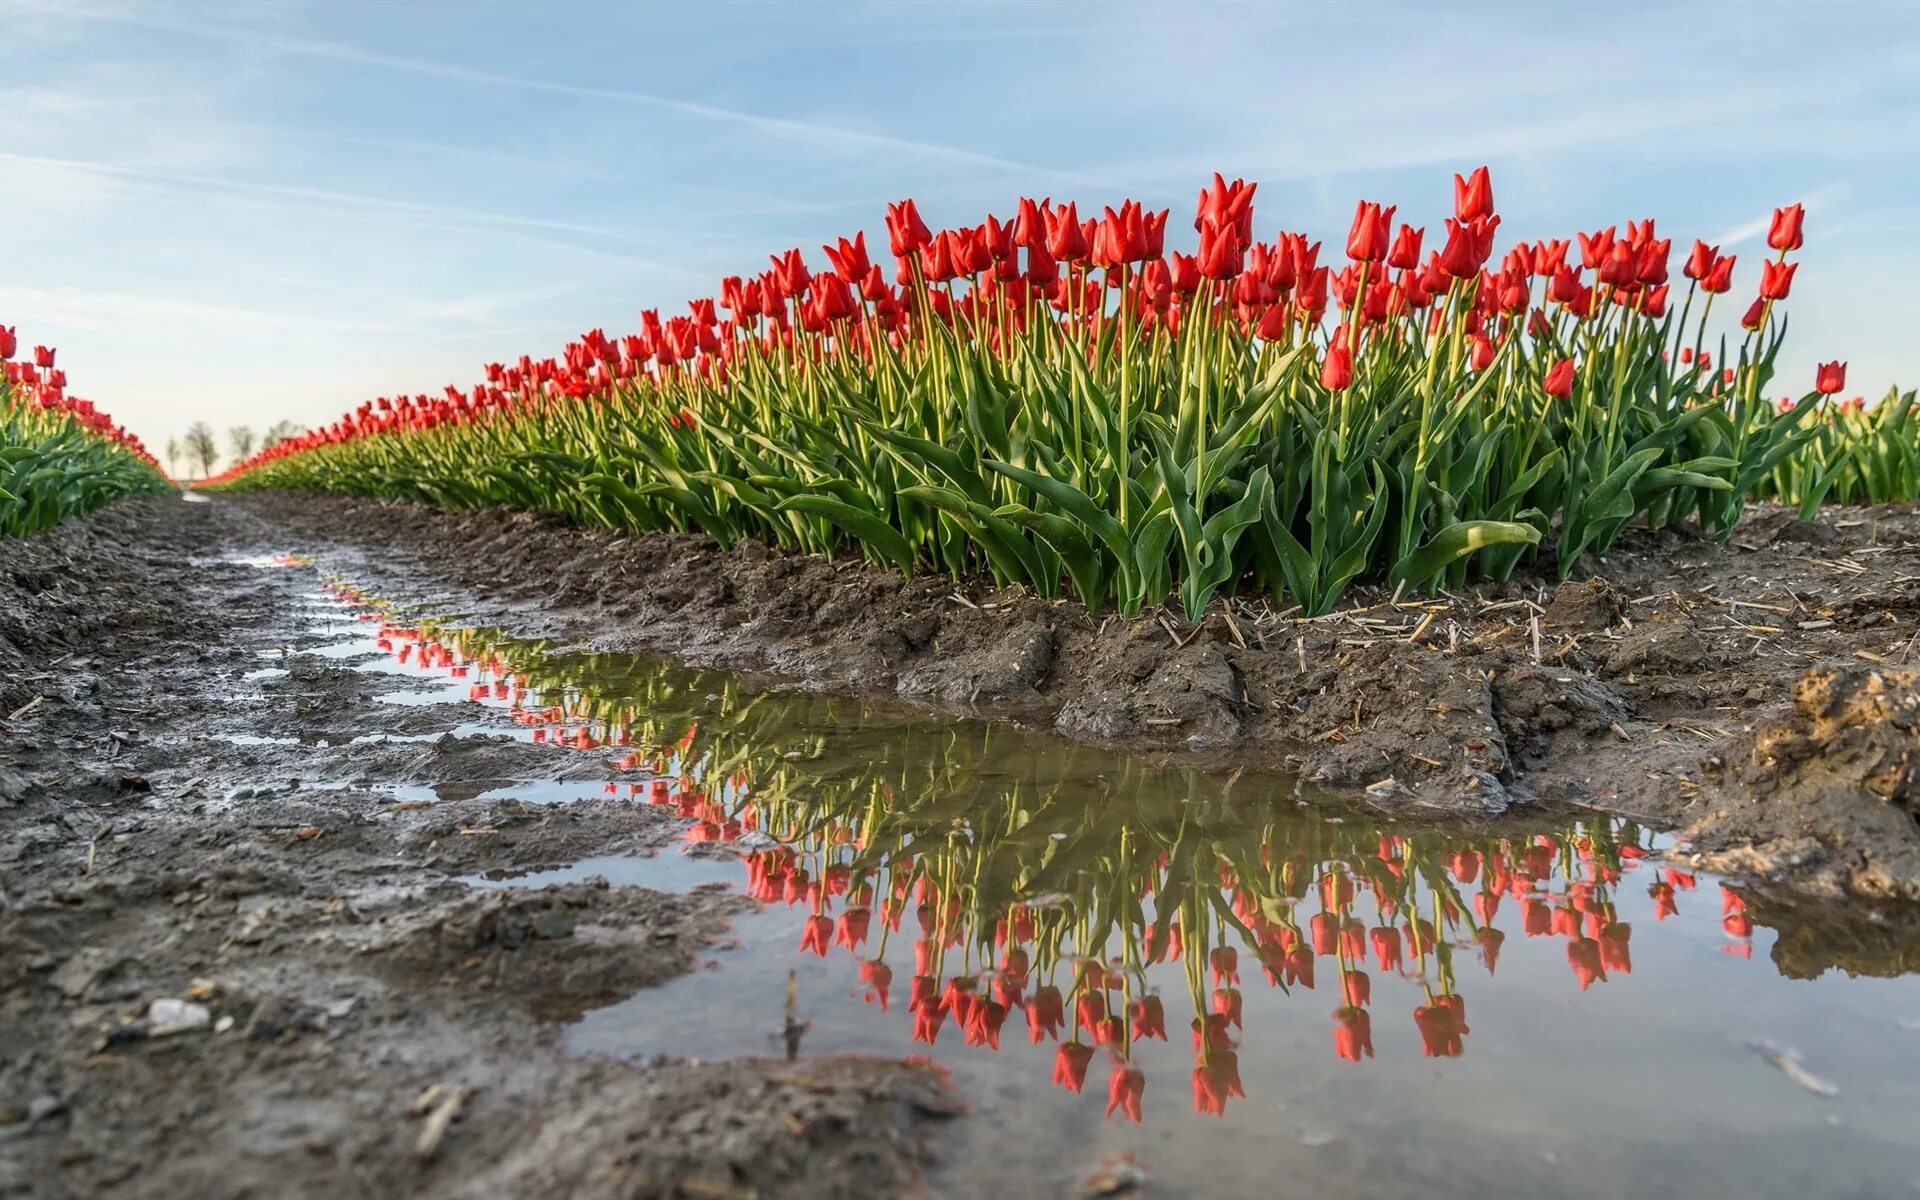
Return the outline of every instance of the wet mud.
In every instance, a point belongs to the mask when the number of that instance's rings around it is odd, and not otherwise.
[[[1311,619],[1245,602],[1217,606],[1197,628],[1165,613],[1130,622],[1091,617],[1074,603],[784,554],[753,542],[725,549],[694,535],[625,536],[569,528],[544,514],[448,511],[320,496],[254,495],[224,499],[319,548],[371,586],[418,594],[440,588],[475,618],[605,649],[656,652],[698,665],[750,671],[805,688],[901,698],[937,711],[1009,720],[1122,750],[1280,769],[1374,807],[1488,815],[1518,805],[1604,809],[1684,832],[1704,864],[1752,876],[1790,876],[1809,893],[1920,900],[1920,737],[1914,730],[1915,687],[1920,686],[1920,509],[1909,506],[1828,510],[1811,523],[1778,506],[1758,506],[1724,546],[1682,530],[1632,531],[1564,584],[1545,577],[1410,602],[1361,588],[1333,615]]]
[[[1588,576],[1403,604],[1370,593],[1315,621],[1240,603],[1191,628],[1167,615],[1126,624],[1032,597],[678,537],[627,538],[569,529],[534,514],[458,513],[312,497],[131,500],[0,552],[0,1196],[890,1196],[922,1194],[964,1107],[942,1070],[914,1057],[778,1056],[779,1014],[770,1013],[759,1058],[569,1054],[563,1027],[590,1012],[687,1003],[688,985],[738,951],[735,931],[766,899],[661,871],[656,888],[601,875],[592,863],[663,860],[711,815],[645,802],[659,759],[575,754],[494,710],[452,702],[341,648],[352,615],[315,602],[321,570],[435,613],[585,651],[649,651],[821,696],[879,697],[905,710],[995,719],[1179,764],[1273,768],[1390,821],[1463,823],[1485,839],[1532,812],[1609,811],[1675,834],[1677,863],[1731,873],[1782,974],[1902,975],[1920,961],[1920,827],[1916,827],[1916,616],[1920,614],[1920,519],[1912,509],[1841,512],[1808,524],[1763,510],[1724,548],[1673,532],[1632,534]],[[948,771],[992,777],[1008,765],[985,753]],[[929,830],[962,819],[933,789]],[[765,853],[749,839],[705,854]]]
[[[0,1195],[28,1197],[314,1196],[899,1196],[919,1186],[927,1125],[957,1108],[940,1074],[923,1066],[861,1058],[811,1060],[803,1073],[781,1060],[628,1062],[560,1054],[559,1023],[709,964],[726,952],[729,921],[753,902],[721,887],[678,894],[590,878],[533,889],[474,889],[462,877],[530,871],[595,855],[648,856],[680,835],[681,819],[603,796],[555,806],[515,797],[516,780],[567,780],[587,770],[579,755],[520,739],[460,706],[375,703],[405,683],[357,672],[311,633],[313,572],[263,572],[233,557],[284,550],[286,533],[237,508],[165,499],[128,502],[40,537],[6,543],[0,566]]]

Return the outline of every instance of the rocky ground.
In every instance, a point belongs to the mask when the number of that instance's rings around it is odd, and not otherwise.
[[[1750,878],[1756,898],[1822,908],[1816,936],[1780,939],[1807,974],[1854,953],[1858,970],[1916,961],[1905,900],[1920,898],[1920,515],[1912,508],[1832,512],[1813,524],[1761,510],[1723,547],[1676,532],[1636,533],[1564,586],[1538,579],[1405,604],[1364,592],[1313,621],[1242,602],[1192,628],[1168,615],[1124,624],[1029,596],[681,537],[618,538],[516,513],[455,513],[318,496],[134,500],[35,538],[0,543],[0,1196],[894,1196],[915,1193],[956,1101],[930,1067],[865,1059],[616,1062],[560,1054],[562,1021],[725,956],[729,920],[750,902],[724,888],[673,894],[588,880],[537,890],[473,890],[460,877],[660,849],[681,833],[665,811],[606,798],[550,807],[509,798],[396,804],[392,785],[609,777],[601,760],[505,736],[442,736],[478,718],[470,706],[380,704],[380,690],[406,684],[312,654],[314,568],[263,570],[243,557],[301,551],[375,594],[452,594],[466,613],[516,632],[644,651],[957,714],[998,717],[1141,753],[1284,768],[1366,805],[1482,817],[1522,804],[1613,809],[1686,834],[1705,863]]]

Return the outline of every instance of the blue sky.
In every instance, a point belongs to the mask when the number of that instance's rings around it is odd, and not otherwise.
[[[885,200],[914,195],[932,222],[976,221],[1028,192],[1098,204],[1128,196],[1174,208],[1178,229],[1211,170],[1260,180],[1256,232],[1297,227],[1338,242],[1359,196],[1401,203],[1403,215],[1436,228],[1451,204],[1450,172],[1490,163],[1505,234],[1546,237],[1652,215],[1681,248],[1700,235],[1742,255],[1736,295],[1753,287],[1769,207],[1805,199],[1809,241],[1795,285],[1785,384],[1805,387],[1817,357],[1850,360],[1849,393],[1920,381],[1914,281],[1920,273],[1920,6],[1870,3],[1780,4],[840,4],[116,4],[0,0],[6,67],[0,74],[0,323],[60,347],[74,384],[157,446],[191,421],[320,423],[369,396],[472,382],[486,360],[552,352],[585,328],[632,331],[642,307],[672,308],[793,244],[807,249],[859,228],[878,230]]]

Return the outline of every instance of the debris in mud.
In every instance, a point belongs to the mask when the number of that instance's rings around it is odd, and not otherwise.
[[[171,997],[155,999],[147,1010],[147,1037],[158,1039],[184,1033],[201,1031],[210,1028],[213,1022],[212,1012],[204,1005]]]
[[[1802,1065],[1798,1052],[1789,1047],[1783,1047],[1769,1040],[1756,1041],[1748,1046],[1804,1091],[1822,1098],[1832,1099],[1842,1095],[1839,1086],[1814,1075]]]

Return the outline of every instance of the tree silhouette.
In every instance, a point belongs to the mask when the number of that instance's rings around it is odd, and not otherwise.
[[[185,435],[184,444],[186,454],[190,461],[199,463],[200,477],[204,478],[212,474],[213,465],[218,458],[218,447],[213,430],[205,421],[193,423]]]

